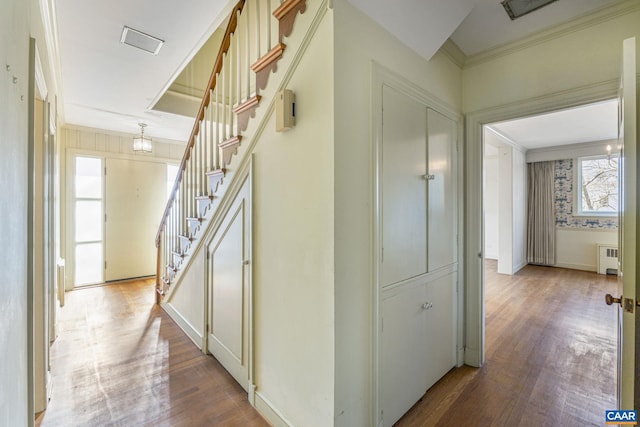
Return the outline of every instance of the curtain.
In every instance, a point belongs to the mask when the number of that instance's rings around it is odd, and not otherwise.
[[[528,194],[527,237],[527,262],[532,264],[555,265],[555,219],[554,194],[555,161],[528,163]]]

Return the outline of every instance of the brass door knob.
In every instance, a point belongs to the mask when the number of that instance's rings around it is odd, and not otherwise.
[[[606,294],[605,297],[605,301],[607,305],[611,305],[615,303],[622,305],[622,296],[619,298],[614,297],[610,294]]]

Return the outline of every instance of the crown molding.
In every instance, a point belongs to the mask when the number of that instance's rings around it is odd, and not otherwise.
[[[467,57],[454,41],[449,38],[445,42],[441,47],[439,51],[446,55],[451,61],[461,69],[464,67]]]
[[[64,103],[62,97],[62,80],[57,27],[55,0],[39,0],[40,16],[44,31],[45,42],[47,49],[47,57],[49,68],[52,74],[53,80],[53,88],[52,92],[55,94],[57,99],[51,99],[50,102],[55,104],[55,110],[57,114],[59,122],[64,123]]]
[[[568,35],[596,25],[640,10],[640,2],[636,0],[624,0],[620,2],[603,8],[591,13],[583,15],[577,18],[549,29],[543,30],[513,42],[505,44],[481,53],[474,55],[468,57],[464,64],[464,70],[512,53]]]

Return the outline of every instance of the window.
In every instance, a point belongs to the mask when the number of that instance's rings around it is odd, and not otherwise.
[[[99,158],[76,156],[75,161],[74,190],[74,218],[75,224],[74,228],[75,260],[75,287],[103,282],[104,263],[103,258],[103,227],[104,223],[103,204],[103,160]]]
[[[617,155],[607,156],[607,155],[602,156],[586,157],[577,159],[577,179],[575,189],[577,201],[577,215],[602,215],[613,216],[617,215],[618,209],[618,167],[619,159]]]

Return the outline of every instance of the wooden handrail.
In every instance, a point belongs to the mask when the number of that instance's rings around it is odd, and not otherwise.
[[[204,118],[205,110],[211,101],[210,94],[216,85],[216,77],[223,67],[223,58],[230,48],[232,35],[236,30],[238,18],[238,12],[242,12],[246,0],[239,0],[232,10],[228,24],[218,52],[210,78],[203,98],[192,130],[177,174],[175,182],[165,208],[156,237],[156,247],[159,247],[162,232],[166,224],[172,205],[176,198],[186,165],[191,155],[191,151],[195,143],[200,127],[200,123]]]

